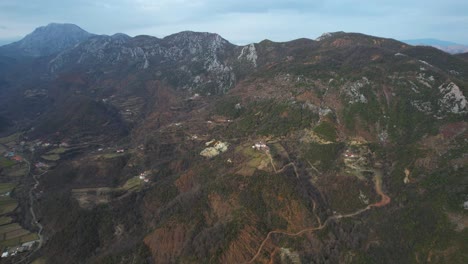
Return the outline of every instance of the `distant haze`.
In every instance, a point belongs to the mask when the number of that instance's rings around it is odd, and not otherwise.
[[[409,44],[414,45],[439,45],[443,46],[460,45],[462,45],[454,42],[453,42],[436,39],[428,38],[424,38],[426,39],[420,39],[402,40],[402,41]]]
[[[21,39],[21,37],[17,37],[19,38],[5,39],[0,39],[0,46],[4,45],[17,41]]]
[[[431,37],[468,45],[468,35],[466,29],[468,22],[468,1],[453,0],[439,1],[414,1],[392,0],[373,1],[369,0],[359,1],[343,0],[321,1],[300,0],[284,1],[268,1],[264,0],[250,1],[243,0],[231,1],[205,0],[78,0],[1,0],[0,5],[0,44],[4,44],[20,38],[33,31],[36,27],[54,22],[75,24],[92,33],[110,35],[120,32],[133,36],[143,34],[161,37],[185,30],[216,32],[234,44],[244,44],[269,39],[276,41],[285,41],[303,37],[308,38],[315,38],[326,32],[344,31],[361,33],[398,39],[410,39]]]
[[[402,41],[411,45],[417,45],[432,46],[442,50],[446,52],[454,54],[457,53],[463,53],[468,52],[468,45],[465,45],[453,42],[436,39],[426,38],[428,39],[422,39],[402,40]]]

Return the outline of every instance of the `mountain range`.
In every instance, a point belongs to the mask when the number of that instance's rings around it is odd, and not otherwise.
[[[468,259],[467,172],[468,126],[467,121],[468,63],[466,54],[452,55],[432,47],[411,45],[392,39],[347,32],[326,33],[315,40],[303,38],[286,42],[263,41],[243,46],[235,45],[215,33],[184,31],[165,37],[91,34],[74,25],[51,24],[37,29],[20,41],[0,47],[0,192],[6,200],[0,207],[0,245],[4,252],[14,252],[25,241],[36,241],[28,251],[2,259],[6,263],[25,261],[32,263],[466,263]]]
[[[431,46],[439,49],[451,54],[465,53],[468,52],[468,45],[459,44],[454,42],[440,40],[436,39],[432,39],[428,38],[429,39],[418,39],[404,40],[402,41],[408,44],[413,45]]]

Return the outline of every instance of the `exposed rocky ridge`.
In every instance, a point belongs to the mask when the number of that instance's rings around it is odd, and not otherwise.
[[[101,69],[107,72],[115,71],[118,66],[120,72],[124,69],[130,71],[138,71],[143,70],[150,71],[164,78],[175,86],[184,89],[205,91],[205,93],[223,93],[235,84],[236,78],[232,67],[233,62],[228,59],[229,55],[234,52],[235,46],[215,34],[188,32],[182,32],[162,39],[146,36],[138,36],[134,38],[122,38],[118,36],[96,36],[72,49],[64,52],[51,60],[49,66],[51,73],[57,73],[65,70],[78,69],[94,70]]]

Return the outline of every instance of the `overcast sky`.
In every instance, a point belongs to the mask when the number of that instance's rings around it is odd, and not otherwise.
[[[32,31],[37,27],[53,22],[64,23],[73,23],[92,33],[101,34],[112,34],[120,32],[133,36],[143,34],[161,37],[185,30],[201,31],[217,33],[234,44],[245,44],[266,39],[277,41],[286,41],[302,37],[315,38],[326,32],[342,31],[357,32],[384,37],[400,39],[433,38],[468,44],[468,0],[462,0],[364,0],[360,1],[342,0],[323,1],[319,0],[293,0],[289,1],[263,0],[47,0],[0,0],[0,45],[19,39]]]

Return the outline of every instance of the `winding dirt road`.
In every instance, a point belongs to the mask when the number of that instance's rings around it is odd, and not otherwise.
[[[382,180],[383,172],[379,169],[373,169],[374,175],[375,190],[377,194],[381,196],[381,200],[375,203],[371,204],[364,208],[358,210],[352,213],[346,214],[336,214],[328,217],[322,224],[319,217],[315,214],[318,220],[319,225],[315,227],[310,227],[299,231],[295,233],[279,230],[270,231],[260,245],[256,253],[247,263],[253,263],[259,256],[265,245],[272,235],[277,234],[287,235],[292,237],[301,235],[307,232],[311,232],[319,230],[325,228],[330,221],[335,220],[357,216],[374,207],[383,207],[391,202],[391,198],[382,191]],[[271,164],[275,172],[276,173],[280,173],[288,166],[293,166],[297,177],[298,177],[296,168],[293,162],[286,165],[280,170],[276,170],[274,165],[273,160],[268,150],[266,153],[270,159]],[[315,201],[313,201],[313,212],[315,213],[316,205]]]
[[[27,160],[24,157],[24,161],[27,163],[28,167],[28,171],[26,175],[26,176],[31,175],[35,181],[34,185],[29,191],[30,208],[29,209],[33,219],[32,219],[31,223],[36,226],[39,230],[38,233],[39,239],[39,243],[37,247],[25,257],[15,263],[15,264],[24,262],[26,260],[33,254],[39,250],[42,247],[43,243],[43,234],[42,236],[43,229],[43,225],[38,222],[37,217],[34,210],[34,192],[37,188],[39,184],[38,176],[39,177],[43,175],[48,172],[46,171],[39,175],[34,175],[31,171],[31,163]]]

